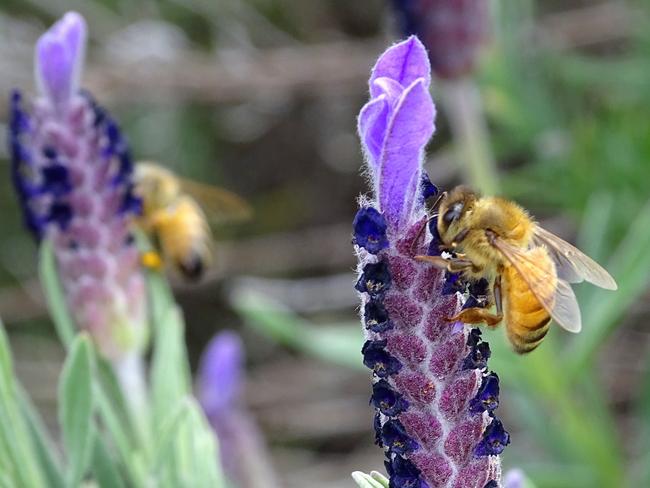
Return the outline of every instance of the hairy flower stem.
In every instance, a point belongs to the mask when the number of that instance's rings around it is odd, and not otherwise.
[[[111,363],[123,396],[125,400],[129,415],[136,431],[137,436],[141,446],[146,446],[150,445],[151,431],[149,423],[150,414],[149,409],[149,394],[146,379],[146,369],[143,356],[139,353],[135,352],[127,355]]]
[[[490,145],[480,92],[473,79],[466,77],[445,81],[440,82],[441,101],[448,117],[456,148],[465,173],[465,179],[475,188],[488,195],[495,195],[499,193],[499,187],[494,159]]]

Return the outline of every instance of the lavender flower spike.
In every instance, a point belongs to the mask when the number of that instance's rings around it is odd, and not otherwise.
[[[45,239],[52,241],[60,278],[71,312],[78,327],[89,331],[104,356],[116,360],[141,350],[146,342],[146,294],[137,251],[130,230],[132,216],[140,211],[140,200],[133,195],[132,163],[127,144],[114,121],[79,85],[86,40],[86,23],[79,14],[72,12],[67,14],[39,38],[35,52],[35,67],[38,95],[27,110],[21,93],[17,90],[11,95],[9,137],[12,160],[12,177],[26,225],[38,241]]]
[[[262,437],[257,426],[244,406],[242,401],[244,352],[241,340],[236,333],[226,331],[220,333],[210,341],[201,360],[198,373],[197,395],[209,421],[217,436],[222,466],[229,479],[242,487],[254,487],[263,486],[269,488],[274,488],[278,486]]]
[[[490,355],[489,345],[481,340],[481,331],[446,321],[465,303],[480,306],[485,291],[483,283],[464,284],[457,276],[449,276],[413,258],[417,254],[438,253],[439,240],[434,220],[429,226],[424,200],[438,192],[421,169],[424,147],[434,130],[435,109],[429,93],[430,69],[426,49],[415,36],[386,50],[378,60],[370,78],[370,99],[359,114],[359,130],[372,183],[372,196],[361,198],[360,209],[354,221],[354,241],[359,263],[357,288],[361,298],[361,312],[367,338],[363,348],[364,364],[373,371],[373,390],[371,402],[375,409],[376,442],[384,449],[391,488],[479,488],[501,485],[500,454],[510,438],[495,414],[499,395],[498,375],[487,372],[487,360]]]

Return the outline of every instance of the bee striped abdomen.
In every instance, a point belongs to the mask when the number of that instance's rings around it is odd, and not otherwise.
[[[551,319],[549,312],[545,309],[515,268],[509,265],[504,271],[504,289],[505,293],[504,314],[507,336],[517,353],[522,354],[530,352],[540,345],[548,331]],[[547,253],[543,248],[536,248],[529,251],[540,267],[547,267],[554,277],[554,266]],[[553,294],[555,285],[550,279],[547,292]]]

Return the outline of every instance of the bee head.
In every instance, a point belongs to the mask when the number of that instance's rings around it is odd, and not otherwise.
[[[174,173],[167,169],[155,163],[147,162],[138,162],[135,171],[136,193],[144,200],[145,210],[154,210],[166,207],[171,204],[178,195],[180,191],[180,184],[178,179]]]
[[[438,231],[444,244],[448,244],[458,232],[462,229],[464,218],[473,207],[479,195],[467,186],[457,186],[443,197],[440,202],[438,209],[438,220],[437,218]]]

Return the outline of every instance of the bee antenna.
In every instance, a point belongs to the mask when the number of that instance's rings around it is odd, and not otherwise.
[[[440,204],[443,198],[445,198],[447,195],[447,191],[440,193],[434,202],[431,208],[433,210],[439,207]]]

